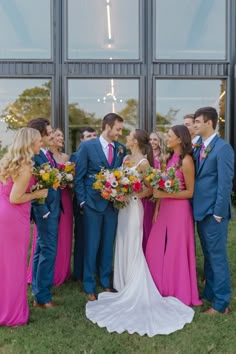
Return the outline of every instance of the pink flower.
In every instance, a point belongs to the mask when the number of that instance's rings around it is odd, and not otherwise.
[[[162,178],[158,183],[159,187],[163,189],[165,188],[165,182]]]
[[[141,191],[142,187],[142,185],[140,181],[137,181],[132,184],[132,188],[134,192],[138,192]]]

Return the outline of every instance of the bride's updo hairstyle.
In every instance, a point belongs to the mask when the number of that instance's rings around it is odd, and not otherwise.
[[[32,147],[37,138],[39,133],[36,129],[30,128],[20,128],[16,133],[13,139],[13,142],[9,148],[8,152],[3,157],[0,162],[0,180],[4,182],[11,176],[13,180],[23,171],[20,171],[21,167],[25,165],[31,166],[33,172],[33,162],[32,157],[33,159],[34,153]]]
[[[176,125],[170,128],[174,133],[181,141],[181,152],[179,160],[179,166],[182,166],[182,161],[186,155],[191,155],[192,157],[192,142],[190,133],[187,127],[183,125]],[[168,160],[170,159],[173,154],[173,152],[172,151]]]
[[[139,129],[135,129],[135,132],[134,137],[137,141],[140,149],[143,154],[144,155],[146,156],[148,161],[149,161],[150,166],[154,167],[154,163],[153,150],[149,140],[149,135],[145,130]]]

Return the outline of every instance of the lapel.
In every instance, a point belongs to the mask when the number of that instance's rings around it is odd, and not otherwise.
[[[199,166],[199,158],[201,147],[197,147],[199,148],[194,148],[193,152],[195,163],[196,171],[198,170]],[[197,142],[197,144],[202,144],[202,138],[200,137]]]
[[[44,163],[48,163],[49,162],[47,158],[41,149],[39,155],[36,155],[36,159],[38,160],[42,160],[42,162],[38,161],[40,166],[42,164]],[[37,159],[37,156],[39,156],[39,159]]]
[[[99,156],[99,160],[104,164],[106,168],[110,168],[110,165],[109,167],[108,162],[103,150],[101,143],[99,139],[100,138],[97,138],[95,143],[95,147],[98,155]]]
[[[199,159],[200,149],[199,151],[198,158],[197,162],[198,161],[197,175],[199,174],[203,167],[208,157],[207,155],[206,158],[202,158],[201,162],[199,164]],[[211,153],[215,145],[219,138],[218,135],[216,135],[207,147],[208,150],[210,147],[210,151],[207,153],[209,154]]]

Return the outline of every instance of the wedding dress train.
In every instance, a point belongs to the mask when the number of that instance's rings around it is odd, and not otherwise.
[[[114,288],[119,292],[115,293],[106,292],[99,294],[97,301],[91,301],[86,304],[86,315],[88,319],[102,327],[106,327],[109,332],[114,332],[121,333],[125,331],[131,334],[136,332],[140,335],[147,335],[151,337],[158,334],[169,334],[183,328],[185,324],[190,323],[194,315],[194,311],[176,298],[172,297],[162,297],[156,287],[153,281],[144,256],[142,247],[143,227],[143,207],[140,199],[132,197],[129,205],[119,211],[117,232],[116,239],[114,271]]]

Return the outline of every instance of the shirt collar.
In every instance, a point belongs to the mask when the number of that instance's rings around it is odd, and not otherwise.
[[[48,150],[43,148],[39,149],[46,155],[46,154]]]
[[[100,135],[99,139],[101,144],[104,149],[107,148],[110,143],[106,141],[102,135]],[[112,146],[114,147],[115,146],[114,142],[111,142]]]
[[[200,136],[195,136],[192,140],[192,144],[198,143],[196,142],[199,140]]]
[[[207,147],[217,134],[215,133],[213,133],[213,134],[204,141],[203,141],[205,148]]]

